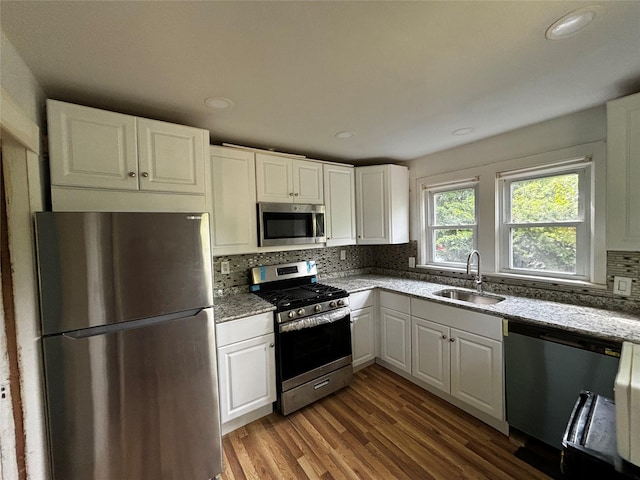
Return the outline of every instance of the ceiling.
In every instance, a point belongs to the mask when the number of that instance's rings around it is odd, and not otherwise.
[[[573,2],[569,1],[388,1],[258,1],[140,1],[0,1],[1,28],[51,98],[209,129],[213,143],[226,142],[299,154],[326,160],[408,160],[559,116],[604,104],[608,100],[640,91],[640,1]],[[585,29],[563,40],[546,40],[545,31],[557,19],[574,10],[594,3],[601,6],[594,22]],[[203,103],[207,97],[231,98],[234,106],[225,110],[212,110]],[[451,135],[454,130],[470,127],[475,131],[465,136]],[[334,137],[341,130],[355,133],[346,140]]]

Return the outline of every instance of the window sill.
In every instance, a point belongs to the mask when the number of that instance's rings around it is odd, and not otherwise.
[[[607,284],[594,283],[582,280],[575,280],[564,278],[558,278],[498,272],[482,272],[482,275],[488,277],[488,283],[495,279],[516,280],[519,282],[535,284],[551,284],[568,286],[578,288],[585,288],[607,290]],[[459,268],[446,266],[428,265],[416,265],[417,269],[427,270],[434,275],[438,272],[444,272],[454,274],[468,278],[466,275],[466,268]],[[475,267],[473,271],[475,275]]]

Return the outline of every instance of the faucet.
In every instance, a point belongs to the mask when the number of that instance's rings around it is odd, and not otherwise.
[[[480,258],[480,254],[478,250],[472,250],[469,254],[467,258],[466,267],[466,271],[467,275],[470,275],[472,257],[475,255],[477,256],[477,271],[476,273],[475,282],[478,293],[482,293],[482,278],[480,266],[481,263]]]

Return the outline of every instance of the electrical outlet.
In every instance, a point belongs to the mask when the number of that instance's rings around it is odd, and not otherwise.
[[[4,384],[0,385],[0,400],[3,400],[8,398],[9,392],[8,386]]]
[[[340,250],[340,260],[346,260],[346,250]]]
[[[614,278],[613,293],[618,295],[629,296],[631,295],[631,291],[633,279],[632,278],[615,276]]]
[[[229,261],[222,261],[221,264],[221,274],[230,274],[230,266]]]
[[[408,262],[409,268],[415,268],[416,264],[416,258],[414,257],[409,257]]]

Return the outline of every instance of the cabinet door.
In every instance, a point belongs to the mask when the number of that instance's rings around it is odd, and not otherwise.
[[[212,216],[211,227],[212,249],[214,255],[221,255],[247,253],[255,252],[257,247],[255,165],[253,153],[216,146],[211,148],[211,161],[210,176],[211,180]]]
[[[324,199],[323,176],[322,164],[318,162],[307,161],[303,160],[293,160],[292,164],[293,168],[293,181],[294,203],[311,204],[324,204]]]
[[[452,328],[450,333],[451,337],[451,394],[455,397],[500,420],[504,420],[503,403],[503,379],[502,344],[495,340]]]
[[[221,422],[223,423],[248,413],[256,409],[269,404],[276,400],[275,382],[274,334],[269,334],[218,348]]]
[[[640,120],[640,93],[607,103],[607,246],[607,250],[640,250],[640,187]]]
[[[324,164],[324,180],[325,194],[327,246],[335,246],[356,244],[355,214],[355,197],[354,168],[328,164]]]
[[[390,364],[407,373],[411,373],[411,322],[410,315],[386,308],[380,307],[380,321],[381,335],[380,358]]]
[[[357,244],[381,244],[388,243],[388,203],[387,199],[388,191],[386,180],[386,171],[383,165],[373,167],[362,167],[356,168],[356,180],[357,228]]]
[[[208,153],[208,132],[195,128],[147,119],[137,118],[138,137],[140,189],[147,191],[157,191],[200,194],[204,194],[205,174],[205,152]]]
[[[412,317],[412,375],[418,379],[449,393],[450,389],[450,329],[443,325],[416,317]]]
[[[376,355],[375,343],[375,321],[373,311],[373,307],[367,307],[360,310],[356,310],[351,313],[352,329],[351,327],[352,337],[353,367],[356,367],[367,362],[374,360]]]
[[[135,117],[57,101],[47,100],[48,129],[50,153],[51,184],[62,186],[77,186],[109,189],[138,190],[138,182],[136,122]]]
[[[293,185],[292,159],[281,157],[273,155],[259,154],[256,154],[256,174],[257,202],[264,202],[292,203],[294,198]]]

